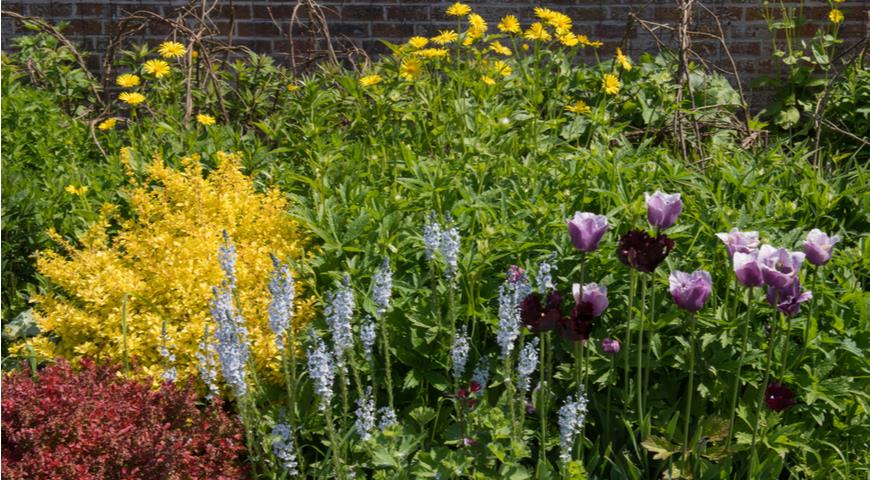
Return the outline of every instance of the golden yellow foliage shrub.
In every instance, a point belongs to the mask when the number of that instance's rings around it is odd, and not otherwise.
[[[282,259],[301,257],[303,238],[298,226],[288,217],[286,199],[278,190],[257,193],[251,179],[241,172],[239,156],[219,153],[217,168],[205,178],[198,156],[184,157],[181,171],[172,170],[157,158],[148,168],[144,181],[131,180],[129,195],[133,216],[127,220],[118,219],[117,208],[107,204],[100,218],[81,239],[82,247],[77,249],[57,237],[67,254],[52,251],[40,252],[37,263],[38,271],[59,288],[59,293],[45,293],[34,298],[41,335],[29,341],[37,355],[43,358],[63,357],[73,361],[83,356],[122,363],[124,356],[124,338],[122,334],[122,312],[126,297],[127,353],[148,374],[159,377],[165,369],[159,352],[164,321],[166,326],[170,352],[176,355],[176,366],[179,381],[197,375],[196,354],[206,326],[215,331],[209,308],[213,287],[223,279],[217,256],[224,229],[236,244],[239,301],[249,329],[252,351],[257,370],[277,382],[281,359],[268,323],[270,252]],[[312,317],[312,301],[296,300],[294,326],[297,330]],[[29,350],[19,344],[17,352],[25,356]]]

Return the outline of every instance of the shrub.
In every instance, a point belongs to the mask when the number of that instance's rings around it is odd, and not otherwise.
[[[222,410],[220,401],[201,409],[195,404],[195,390],[166,383],[154,391],[148,384],[122,379],[117,368],[97,365],[88,359],[80,362],[81,370],[75,372],[68,362],[61,360],[56,364],[43,368],[33,379],[26,368],[12,373],[4,379],[2,433],[4,438],[2,450],[4,476],[13,479],[91,479],[119,478],[136,479],[178,478],[195,479],[235,479],[245,475],[240,462],[243,446],[240,424]]]
[[[219,154],[216,169],[205,179],[198,155],[183,159],[183,171],[175,171],[156,159],[149,167],[143,181],[131,180],[134,184],[129,194],[133,218],[124,220],[113,205],[104,206],[102,215],[80,240],[84,247],[76,248],[57,235],[53,236],[69,255],[53,251],[41,252],[37,263],[38,271],[57,287],[34,297],[41,336],[27,341],[41,359],[59,356],[72,360],[87,357],[119,361],[135,357],[145,374],[158,378],[166,370],[177,366],[179,380],[197,374],[197,351],[204,336],[213,286],[219,284],[221,273],[215,256],[224,230],[236,243],[239,266],[238,290],[241,307],[248,320],[255,361],[261,370],[278,371],[277,350],[267,324],[268,299],[261,298],[272,267],[269,252],[283,259],[301,257],[302,238],[286,212],[287,204],[282,194],[275,190],[257,193],[250,178],[240,173],[238,155]],[[310,305],[300,301],[295,318],[298,326],[310,317]],[[124,155],[133,171],[133,153],[126,149]],[[159,354],[164,345],[170,355]],[[12,351],[22,352],[21,344]]]

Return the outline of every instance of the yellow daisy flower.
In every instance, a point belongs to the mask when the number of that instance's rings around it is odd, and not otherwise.
[[[427,58],[444,58],[448,56],[448,51],[443,48],[426,48],[413,53],[419,56]]]
[[[197,114],[196,117],[197,122],[204,126],[210,126],[215,124],[217,120],[213,116],[206,114]]]
[[[832,9],[829,13],[828,17],[831,22],[835,24],[838,24],[844,21],[844,16],[841,10],[837,9]]]
[[[136,86],[140,84],[140,79],[136,74],[122,74],[116,78],[116,84],[121,87],[128,88]]]
[[[484,18],[478,14],[473,14],[469,15],[468,19],[470,27],[469,30],[469,34],[475,37],[479,37],[483,35],[487,30],[488,26]]]
[[[572,26],[572,22],[571,18],[564,14],[559,12],[552,12],[546,20],[547,23],[555,28],[559,32],[566,33],[571,30]]]
[[[286,86],[287,91],[292,93],[298,91],[300,87],[297,85],[293,83],[291,83]]]
[[[548,32],[543,24],[539,22],[535,22],[526,30],[524,34],[524,38],[528,40],[533,40],[545,42],[551,40],[552,38],[551,34]]]
[[[616,60],[621,66],[624,70],[629,71],[632,69],[632,65],[630,59],[622,53],[621,49],[617,47],[616,52]]]
[[[540,7],[535,7],[534,12],[537,17],[545,21],[549,20],[555,12],[551,9]]]
[[[565,106],[565,110],[569,112],[580,114],[585,114],[590,112],[591,108],[582,100],[578,100],[573,104]]]
[[[412,48],[419,49],[425,47],[429,43],[429,39],[419,36],[415,36],[411,38],[407,42]]]
[[[160,44],[158,48],[158,52],[162,57],[167,58],[177,58],[181,57],[186,54],[186,49],[184,45],[180,43],[171,41],[167,41]]]
[[[489,49],[498,54],[506,56],[511,56],[512,52],[509,48],[503,45],[499,41],[495,41],[490,44]]]
[[[440,45],[445,45],[453,42],[458,39],[458,35],[455,31],[451,30],[446,30],[442,31],[439,31],[439,35],[432,38],[433,42]]]
[[[496,84],[496,83],[495,79],[491,78],[490,76],[484,75],[481,78],[482,82],[486,84],[487,85],[492,86]]]
[[[521,30],[520,25],[517,19],[514,15],[507,15],[502,19],[498,25],[499,30],[504,33],[519,33]]]
[[[105,131],[114,129],[117,123],[117,119],[113,117],[114,118],[109,118],[99,123],[97,127],[100,131]]]
[[[364,76],[359,79],[359,84],[363,87],[369,87],[377,84],[382,81],[382,77],[376,73],[371,75]]]
[[[569,31],[569,32],[557,35],[557,37],[560,43],[566,46],[571,47],[576,46],[579,42],[577,36],[573,33]]]
[[[401,77],[406,80],[411,81],[415,80],[420,74],[422,70],[422,64],[419,59],[411,57],[402,60],[399,72]]]
[[[493,66],[495,71],[500,75],[506,77],[512,75],[512,67],[505,62],[500,60],[495,61]]]
[[[446,10],[447,15],[461,17],[465,16],[471,12],[471,8],[468,5],[457,2],[452,5]]]
[[[82,196],[88,192],[89,188],[86,186],[77,187],[73,185],[68,185],[65,189],[66,192],[71,194],[73,195],[77,195]]]
[[[619,93],[621,87],[621,83],[615,75],[611,74],[604,74],[602,82],[602,87],[607,94],[611,95],[615,95]]]
[[[145,101],[145,96],[137,92],[121,92],[118,97],[121,101],[133,106],[137,105]]]
[[[162,60],[156,59],[146,61],[143,65],[143,71],[148,74],[150,74],[157,78],[161,78],[167,75],[171,72],[170,67],[168,63]]]

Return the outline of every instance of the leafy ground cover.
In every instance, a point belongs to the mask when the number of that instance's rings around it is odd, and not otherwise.
[[[21,39],[17,53],[3,59],[3,299],[5,368],[44,363],[87,356],[123,365],[126,376],[195,383],[205,405],[221,395],[243,420],[249,477],[384,478],[862,478],[868,474],[868,421],[867,172],[861,112],[854,112],[854,135],[821,136],[764,125],[781,117],[743,117],[745,102],[725,78],[690,64],[682,74],[678,55],[604,56],[591,65],[576,62],[578,51],[598,52],[603,44],[572,31],[570,17],[543,8],[532,19],[485,19],[459,3],[447,11],[457,28],[392,46],[394,53],[357,71],[331,65],[301,77],[257,55],[221,62],[203,39],[129,48],[115,64],[115,91],[101,92],[76,64],[73,52],[45,33]],[[831,85],[831,108],[849,110],[850,92],[866,91],[866,73],[852,66],[842,82]]]

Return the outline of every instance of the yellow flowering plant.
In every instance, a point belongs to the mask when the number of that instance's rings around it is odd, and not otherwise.
[[[251,178],[240,172],[240,156],[218,152],[214,171],[204,177],[201,159],[195,155],[181,159],[183,169],[176,171],[157,158],[147,167],[147,175],[140,182],[130,177],[130,218],[123,218],[117,205],[105,204],[99,218],[80,239],[80,249],[53,233],[60,249],[39,252],[37,270],[55,287],[33,298],[40,335],[12,348],[12,352],[26,357],[31,349],[41,359],[61,357],[74,361],[85,356],[114,362],[133,361],[141,368],[141,374],[160,378],[166,368],[176,368],[179,380],[197,376],[197,353],[207,326],[214,333],[214,325],[208,309],[213,286],[220,284],[222,273],[216,256],[225,230],[233,239],[237,251],[238,301],[247,323],[253,358],[262,377],[279,382],[280,356],[268,324],[268,280],[272,267],[270,253],[283,260],[303,261],[304,237],[287,213],[288,204],[283,194],[276,190],[258,192]],[[312,318],[312,303],[297,294],[293,327],[298,330]],[[159,355],[164,327],[175,362],[170,365]],[[88,187],[69,186],[67,191],[82,196]]]

